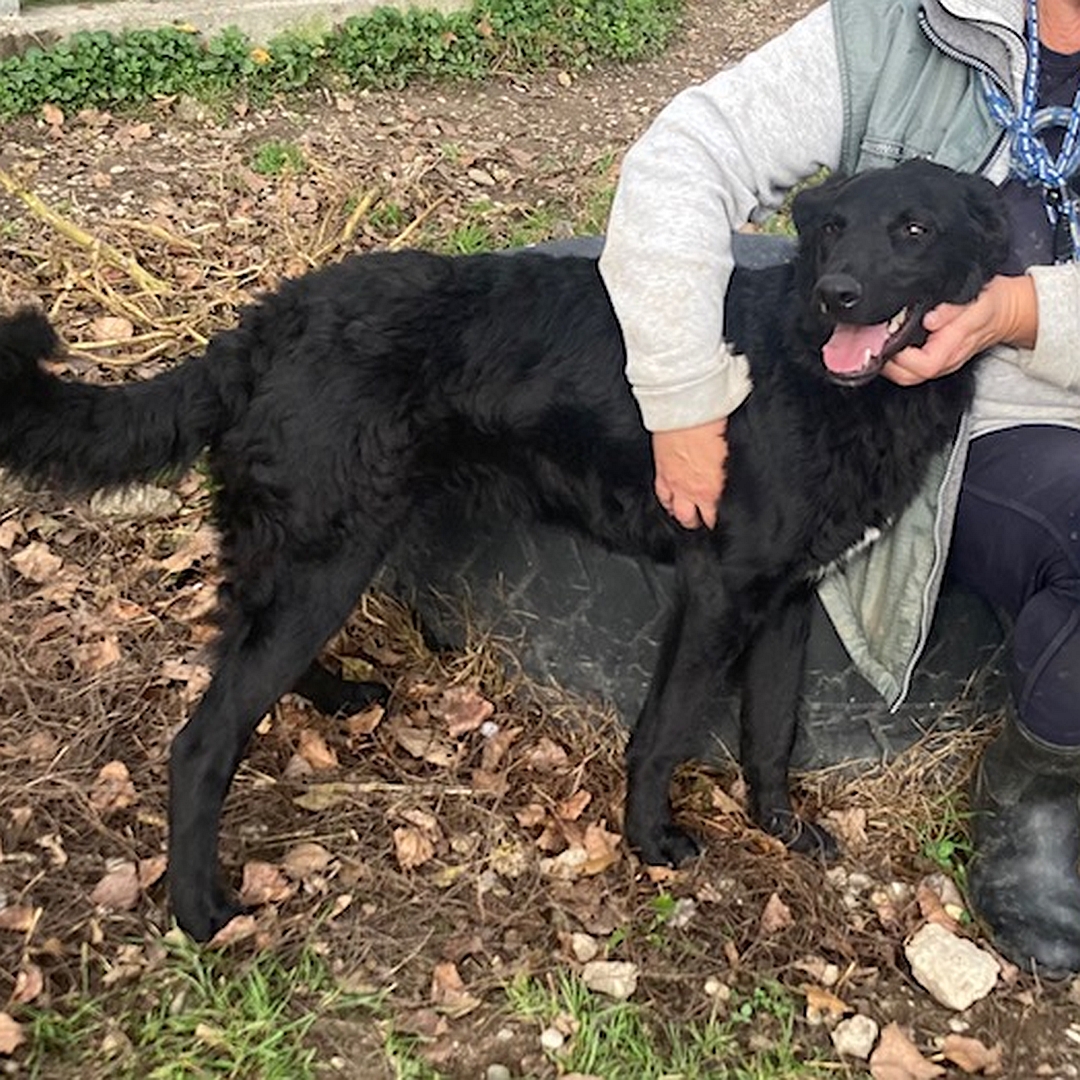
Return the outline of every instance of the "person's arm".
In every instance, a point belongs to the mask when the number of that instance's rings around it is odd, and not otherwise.
[[[745,360],[732,355],[723,341],[723,299],[732,269],[731,232],[749,219],[778,206],[787,190],[823,166],[835,168],[840,154],[843,112],[831,12],[825,5],[737,65],[675,97],[626,155],[599,265],[622,328],[627,351],[627,373],[648,430],[666,435],[654,440],[658,495],[686,527],[713,521],[722,485],[723,433],[716,426],[746,398],[751,386]]]

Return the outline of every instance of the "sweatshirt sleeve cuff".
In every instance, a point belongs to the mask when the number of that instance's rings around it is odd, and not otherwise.
[[[744,356],[731,354],[724,351],[719,358],[720,361],[709,374],[695,382],[681,384],[678,388],[664,387],[651,388],[638,385],[633,387],[645,427],[651,432],[682,429],[710,422],[729,415],[742,404],[752,389],[748,362]]]
[[[1031,350],[1018,350],[1014,363],[1027,374],[1065,389],[1080,390],[1080,267],[1076,263],[1056,266],[1032,266],[1027,271],[1034,280],[1038,304],[1039,324],[1035,348]]]

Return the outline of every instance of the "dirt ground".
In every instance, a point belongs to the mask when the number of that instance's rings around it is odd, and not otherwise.
[[[388,989],[395,1026],[420,1036],[424,1055],[449,1077],[477,1077],[496,1061],[525,1077],[555,1076],[532,1025],[507,1018],[501,990],[515,975],[579,970],[583,933],[640,969],[636,1000],[676,1022],[706,1018],[724,995],[775,980],[808,999],[825,989],[853,1010],[906,1027],[925,1057],[940,1059],[941,1039],[957,1031],[1002,1048],[1005,1077],[1080,1077],[1077,991],[1005,969],[994,993],[960,1015],[942,1008],[910,977],[902,945],[928,914],[926,846],[980,736],[927,741],[900,761],[855,780],[838,774],[806,776],[801,791],[809,809],[826,815],[846,842],[842,865],[829,871],[783,852],[743,822],[736,777],[691,770],[682,781],[681,807],[710,841],[700,863],[660,882],[649,878],[619,843],[623,728],[600,704],[533,690],[514,672],[513,647],[480,640],[460,655],[433,655],[398,605],[376,596],[361,608],[328,650],[354,678],[374,672],[394,689],[387,712],[334,723],[289,698],[265,719],[227,805],[222,857],[255,912],[236,948],[287,948],[311,939],[349,984]],[[164,101],[135,115],[42,113],[2,132],[0,167],[62,218],[0,191],[0,293],[5,307],[31,297],[49,309],[73,351],[62,367],[86,380],[144,376],[196,348],[252,294],[347,251],[416,243],[521,242],[600,223],[623,150],[673,92],[732,61],[811,5],[780,0],[691,0],[684,32],[662,58],[631,67],[525,77],[508,73],[480,86],[415,86],[402,92],[323,94],[272,106],[213,108],[185,100]],[[163,884],[167,744],[207,680],[205,657],[217,570],[206,486],[196,473],[172,495],[152,491],[140,507],[70,500],[5,484],[0,510],[0,988],[18,1002],[29,971],[42,977],[34,999],[58,1003],[87,978],[103,987],[135,982],[161,958],[155,943],[169,926]],[[328,1024],[316,1032],[342,1064],[338,1076],[378,1077],[377,1048],[361,1030]],[[834,1075],[860,1075],[859,1063],[841,1062],[812,1006],[795,1027],[803,1058],[832,1064]],[[266,146],[299,148],[304,168],[267,167]],[[112,248],[170,287],[154,294]],[[679,900],[679,917],[657,921],[659,894]],[[768,1027],[746,1032],[747,1045],[771,1037]]]

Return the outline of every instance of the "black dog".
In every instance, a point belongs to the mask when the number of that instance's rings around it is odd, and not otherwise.
[[[229,584],[214,680],[171,750],[170,859],[172,908],[182,928],[207,939],[237,911],[218,880],[217,835],[224,796],[254,726],[278,697],[294,688],[325,711],[356,710],[384,692],[376,685],[345,682],[314,663],[321,645],[341,624],[407,520],[437,493],[481,491],[510,511],[575,528],[611,548],[677,562],[680,597],[652,687],[630,745],[625,835],[649,863],[678,863],[698,848],[672,821],[668,789],[674,767],[696,751],[718,700],[737,677],[744,680],[741,753],[756,821],[800,850],[829,854],[835,845],[827,833],[794,818],[786,784],[812,583],[874,528],[885,528],[918,489],[929,457],[948,443],[972,392],[971,369],[909,390],[873,377],[886,357],[921,334],[921,315],[935,302],[972,300],[1006,255],[1005,223],[992,185],[923,162],[829,183],[799,196],[793,209],[802,244],[794,266],[736,275],[726,303],[732,342],[750,357],[755,391],[730,420],[727,483],[716,530],[683,531],[655,504],[648,439],[624,379],[622,341],[594,261],[529,254],[451,258],[413,252],[355,257],[290,283],[244,312],[238,328],[215,337],[204,355],[147,382],[107,388],[60,381],[38,366],[58,345],[43,316],[24,311],[0,323],[0,462],[26,477],[74,490],[113,485],[185,467],[209,446]]]

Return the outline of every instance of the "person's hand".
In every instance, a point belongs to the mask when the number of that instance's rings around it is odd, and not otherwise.
[[[655,492],[662,506],[685,528],[696,528],[703,524],[710,529],[716,526],[718,504],[724,485],[724,468],[727,455],[726,431],[727,419],[722,419],[689,428],[653,433],[652,440],[655,468]]]
[[[1033,279],[1026,275],[1015,277],[998,276],[992,279],[975,300],[965,305],[941,304],[926,314],[923,324],[929,335],[923,346],[905,348],[883,366],[882,374],[898,385],[910,386],[954,372],[983,350],[1000,343],[1026,348],[1034,347],[1038,321],[1037,302]]]

